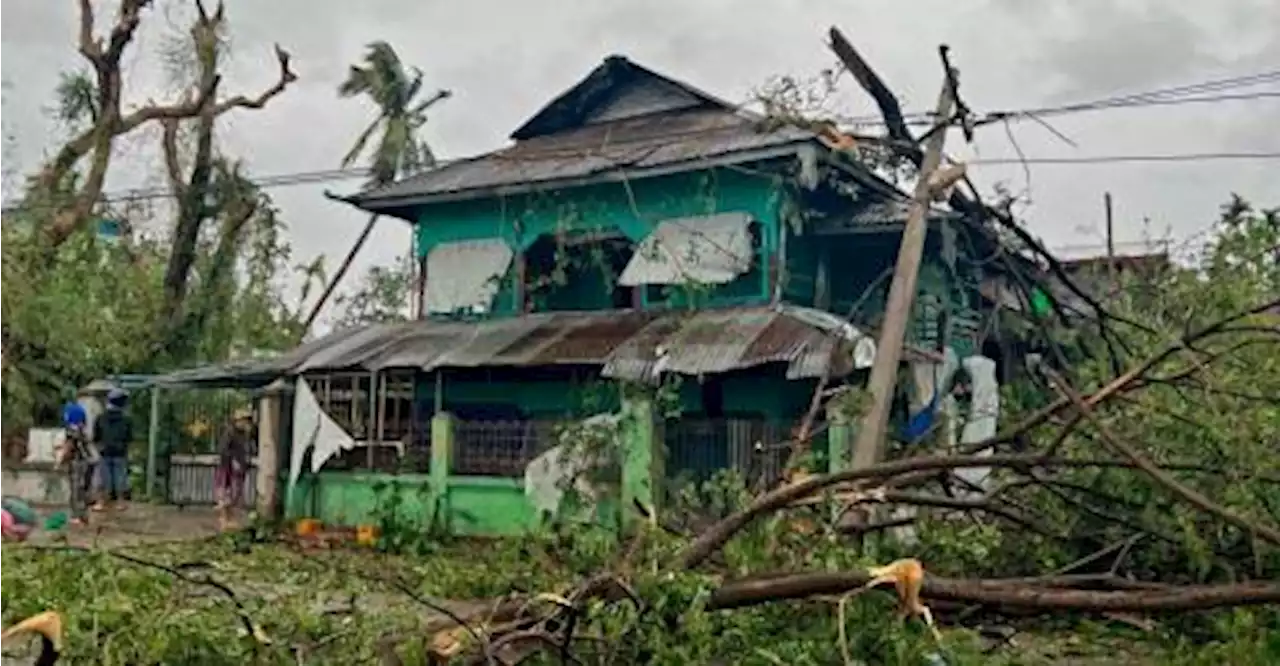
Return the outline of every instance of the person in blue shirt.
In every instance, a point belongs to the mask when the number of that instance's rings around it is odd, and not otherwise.
[[[73,399],[64,405],[62,412],[63,428],[75,428],[86,429],[88,420],[87,412],[83,406]]]
[[[64,440],[58,463],[67,467],[70,511],[73,524],[82,525],[86,523],[90,491],[93,477],[95,456],[89,439],[87,410],[73,398],[64,406],[62,414],[62,423],[64,430]]]

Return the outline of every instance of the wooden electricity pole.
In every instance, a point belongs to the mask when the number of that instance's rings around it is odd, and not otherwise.
[[[875,464],[883,459],[887,424],[904,343],[906,329],[915,295],[919,269],[926,237],[928,213],[935,193],[931,179],[941,162],[947,128],[955,101],[953,83],[956,73],[952,71],[946,73],[934,117],[939,124],[927,138],[924,155],[902,238],[868,385],[872,401],[859,430],[853,453],[853,465],[855,469]]]
[[[1116,271],[1115,262],[1115,253],[1113,223],[1113,213],[1112,196],[1110,192],[1104,192],[1105,224],[1106,243],[1107,259],[1109,278],[1114,280]]]

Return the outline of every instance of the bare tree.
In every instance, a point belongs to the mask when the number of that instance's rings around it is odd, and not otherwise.
[[[258,190],[240,175],[238,167],[216,154],[214,140],[216,122],[219,116],[236,108],[261,109],[297,78],[290,68],[290,56],[277,45],[275,52],[279,67],[279,77],[275,84],[254,98],[238,96],[219,102],[213,101],[220,78],[218,58],[225,18],[225,7],[220,1],[212,15],[196,0],[197,15],[189,31],[196,69],[195,86],[184,94],[183,103],[194,100],[200,91],[214,91],[200,107],[194,117],[185,121],[193,125],[194,151],[185,170],[180,155],[180,131],[185,119],[178,117],[164,117],[158,121],[164,126],[161,143],[169,185],[178,203],[173,239],[164,277],[159,342],[168,351],[183,337],[184,323],[197,324],[208,314],[197,311],[184,313],[190,279],[197,258],[199,241],[206,221],[220,217],[221,221],[209,273],[205,277],[206,289],[213,289],[232,267],[242,230],[257,211],[261,202]],[[201,298],[206,307],[211,299]]]
[[[128,113],[123,110],[124,80],[121,64],[124,53],[134,39],[145,11],[154,0],[122,0],[114,22],[105,38],[95,35],[95,14],[92,0],[79,0],[78,50],[91,66],[96,98],[91,125],[71,138],[41,170],[36,179],[37,188],[44,192],[54,192],[66,188],[71,176],[83,159],[89,158],[88,167],[66,205],[58,207],[45,232],[49,245],[55,249],[87,223],[102,193],[115,139],[151,121],[170,121],[201,116],[215,117],[234,108],[261,108],[296,78],[288,66],[288,54],[277,47],[276,52],[282,69],[278,82],[256,97],[239,95],[217,102],[217,92],[220,76],[215,70],[200,78],[198,84],[172,103],[158,103],[151,101]],[[211,19],[197,1],[202,23],[220,23],[225,14],[221,2]]]

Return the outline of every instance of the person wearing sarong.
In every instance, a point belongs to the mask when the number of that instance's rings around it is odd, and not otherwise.
[[[234,413],[230,427],[225,429],[219,441],[219,463],[215,473],[215,499],[218,513],[219,529],[225,530],[232,526],[235,512],[243,503],[244,487],[249,468],[249,461],[253,446],[252,428],[253,422],[252,414],[247,408]]]

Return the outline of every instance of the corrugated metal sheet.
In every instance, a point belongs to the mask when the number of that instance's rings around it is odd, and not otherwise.
[[[602,103],[599,108],[592,111],[586,120],[586,124],[593,124],[615,121],[660,112],[686,109],[697,106],[701,103],[699,99],[672,83],[655,79],[633,81],[623,85],[614,98]]]
[[[849,358],[832,370],[838,375],[869,364],[875,341],[833,315],[806,308],[783,306],[660,312],[622,311],[545,313],[479,322],[444,322],[426,321],[378,325],[337,333],[308,344],[273,361],[270,367],[260,366],[239,374],[236,367],[221,366],[183,371],[160,378],[163,384],[266,384],[280,376],[348,369],[378,370],[404,368],[521,367],[568,365],[600,366],[605,376],[640,379],[664,372],[687,374],[713,374],[784,362],[790,378],[817,377],[823,373],[837,339],[847,348]],[[922,357],[920,351],[908,350],[907,359]]]
[[[335,343],[320,348],[289,369],[299,373],[320,369],[358,368],[394,344],[397,339],[408,332],[408,324],[380,324],[337,333]]]
[[[562,363],[596,365],[603,364],[616,349],[654,320],[656,314],[640,311],[625,311],[611,317],[586,317],[564,335],[552,338],[550,343],[541,347],[534,361],[541,363]]]
[[[182,506],[189,505],[214,505],[216,500],[215,489],[215,475],[218,462],[216,455],[200,455],[172,454],[170,459],[167,477],[167,498],[169,503]],[[251,465],[246,475],[242,503],[243,507],[252,507],[256,504],[257,488],[257,463]]]
[[[620,169],[644,169],[672,165],[742,152],[785,146],[813,140],[812,133],[792,127],[783,127],[769,132],[761,131],[757,123],[729,111],[700,109],[692,111],[675,111],[585,126],[556,134],[523,140],[508,148],[447,165],[355,196],[352,201],[360,205],[375,205],[409,198],[588,177]]]
[[[721,311],[711,310],[692,313],[672,334],[658,343],[658,359],[655,370],[689,375],[714,374],[768,363],[772,359],[756,359],[745,356],[746,351],[765,328],[779,315],[768,308],[751,310]],[[628,377],[636,380],[642,377]]]
[[[671,78],[618,55],[611,55],[576,84],[553,99],[511,134],[511,139],[522,140],[556,133],[588,123],[607,109],[613,111],[613,117],[633,116],[640,112],[661,110],[662,106],[652,104],[652,96],[626,95],[627,91],[637,85],[651,89],[665,89],[674,97],[679,96],[696,105],[733,111],[736,106],[684,82]]]
[[[514,257],[514,251],[505,241],[496,238],[443,243],[432,247],[427,257],[426,308],[428,312],[450,314],[460,311],[487,312],[491,306],[501,281],[508,271]]]
[[[726,284],[750,269],[752,260],[751,215],[741,212],[729,212],[712,215],[663,220],[639,245],[617,281],[622,286],[684,284],[691,282],[706,284]]]

